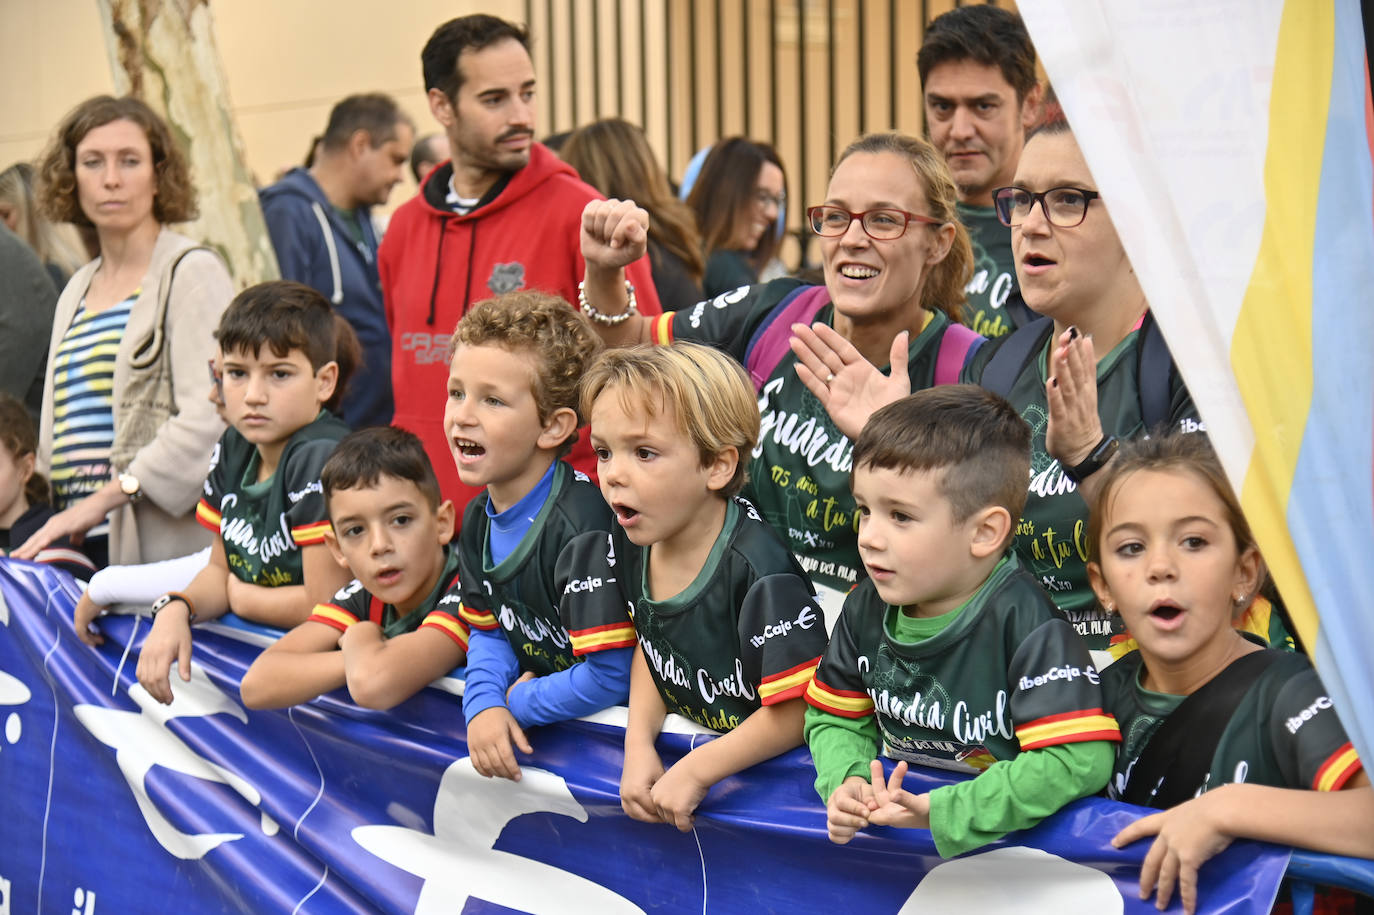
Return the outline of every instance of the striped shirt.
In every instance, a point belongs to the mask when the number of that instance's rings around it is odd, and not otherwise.
[[[101,312],[86,311],[84,301],[58,347],[53,366],[54,387],[53,450],[51,473],[54,507],[61,511],[100,489],[112,478],[110,456],[114,438],[113,405],[113,377],[119,344],[125,332],[132,305],[139,294],[137,290],[126,299]],[[100,537],[108,532],[108,522],[104,521],[87,534]]]

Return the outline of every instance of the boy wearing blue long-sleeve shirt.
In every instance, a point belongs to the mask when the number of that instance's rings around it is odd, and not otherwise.
[[[459,545],[463,600],[461,617],[471,628],[464,706],[471,760],[482,775],[520,778],[514,751],[532,752],[523,729],[586,715],[627,700],[634,638],[613,583],[583,577],[570,561],[569,544],[580,534],[609,531],[612,517],[596,486],[558,459],[575,441],[578,424],[577,383],[600,343],[586,321],[559,299],[539,293],[516,292],[477,305],[459,324],[453,338],[444,431],[461,480],[486,489],[466,506]],[[571,632],[593,632],[597,650],[574,652]]]

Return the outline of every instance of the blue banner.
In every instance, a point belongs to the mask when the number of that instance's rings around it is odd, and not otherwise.
[[[237,687],[263,639],[221,624],[197,628],[191,682],[171,677],[176,698],[171,707],[154,703],[133,677],[139,647],[149,628],[146,618],[106,617],[104,646],[93,651],[76,638],[70,617],[80,588],[61,571],[0,559],[0,913],[188,912],[469,913],[804,912],[858,907],[865,912],[1154,912],[1137,898],[1139,867],[1149,843],[1117,851],[1108,840],[1141,811],[1097,798],[1079,801],[1036,828],[957,860],[940,861],[927,831],[871,828],[842,848],[829,843],[808,753],[797,749],[713,788],[691,834],[627,819],[618,800],[624,709],[530,732],[535,754],[521,759],[525,777],[518,783],[478,776],[468,760],[456,680],[441,681],[391,713],[359,709],[340,692],[280,713],[248,711]],[[1200,912],[1267,913],[1288,859],[1288,850],[1238,841],[1204,868]],[[666,765],[707,736],[683,731],[659,740]],[[943,773],[919,771],[908,776],[908,789],[927,790],[951,779]]]

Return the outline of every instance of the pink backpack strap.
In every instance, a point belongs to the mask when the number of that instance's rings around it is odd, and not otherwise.
[[[962,324],[952,323],[946,328],[940,343],[934,375],[934,385],[958,384],[962,369],[987,339]]]
[[[745,366],[757,391],[761,390],[790,349],[791,325],[799,323],[809,324],[824,305],[829,302],[827,288],[823,285],[799,286],[788,294],[774,307],[748,344],[745,354]]]

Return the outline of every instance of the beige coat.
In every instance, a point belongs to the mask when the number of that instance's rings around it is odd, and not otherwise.
[[[224,427],[208,397],[210,384],[207,363],[217,351],[213,333],[235,290],[224,263],[210,252],[198,251],[188,255],[177,265],[166,317],[166,343],[159,358],[171,360],[176,412],[138,452],[128,467],[114,470],[131,472],[140,482],[144,498],[110,514],[110,564],[129,564],[162,560],[195,552],[210,542],[210,535],[194,521],[194,508],[201,493],[212,450]],[[119,396],[130,378],[130,356],[154,329],[160,282],[172,257],[196,242],[165,229],[160,232],[118,350],[113,379],[114,426],[120,428]],[[76,271],[62,292],[55,311],[43,397],[38,461],[41,472],[49,472],[53,446],[54,367],[57,349],[75,317],[99,263],[99,258]]]

